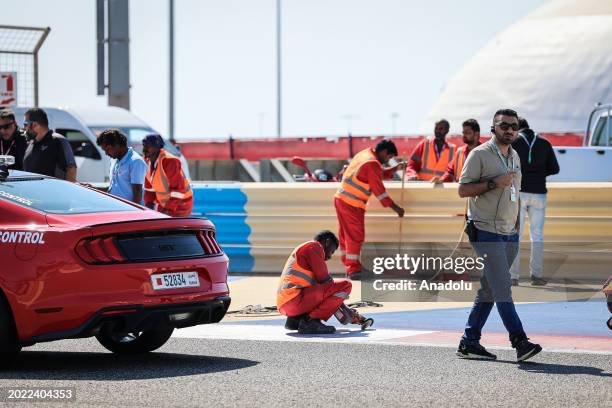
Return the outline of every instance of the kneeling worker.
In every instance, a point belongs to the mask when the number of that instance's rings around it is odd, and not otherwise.
[[[296,330],[303,334],[330,334],[335,332],[335,327],[324,325],[321,320],[327,321],[340,307],[351,292],[352,284],[347,280],[334,281],[328,271],[325,261],[329,260],[338,247],[339,243],[337,238],[331,231],[323,231],[315,236],[314,240],[303,243],[293,250],[286,263],[282,274],[277,295],[277,305],[279,312],[287,317],[285,328],[289,330]]]

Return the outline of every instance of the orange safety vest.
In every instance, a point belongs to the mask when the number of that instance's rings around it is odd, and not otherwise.
[[[464,153],[467,151],[467,145],[465,145],[460,147],[457,151],[457,155],[455,159],[454,176],[454,180],[455,182],[459,182],[459,181],[465,161],[468,155]]]
[[[343,175],[340,187],[335,194],[335,197],[354,207],[360,208],[365,210],[367,202],[371,195],[370,184],[360,181],[357,177],[359,171],[364,164],[371,162],[378,162],[378,161],[372,149],[368,148],[357,153],[351,161]],[[382,200],[387,196],[386,191],[377,199]]]
[[[153,175],[151,173],[151,167],[149,164],[146,176],[147,179],[152,188],[151,189],[145,188],[145,191],[155,192],[157,202],[163,208],[171,198],[175,198],[183,200],[189,200],[193,195],[192,191],[188,182],[185,183],[186,186],[184,191],[170,190],[168,178],[164,170],[163,165],[163,160],[180,160],[166,151],[161,149],[158,157],[156,166]]]
[[[313,272],[300,265],[297,261],[296,256],[298,250],[304,246],[316,241],[309,241],[299,245],[296,249],[295,248],[286,261],[281,277],[279,287],[277,293],[277,308],[279,309],[285,304],[300,294],[301,289],[315,285],[315,277]]]
[[[421,168],[417,174],[417,178],[420,180],[430,180],[435,177],[444,175],[449,163],[453,158],[455,149],[455,144],[448,144],[448,149],[444,149],[441,154],[439,160],[436,156],[436,152],[434,139],[433,138],[428,141],[425,144],[421,158]]]

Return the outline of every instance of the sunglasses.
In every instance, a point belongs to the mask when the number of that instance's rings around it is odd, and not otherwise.
[[[499,122],[494,125],[501,127],[499,128],[503,130],[504,131],[506,131],[510,129],[510,127],[513,131],[517,131],[519,130],[519,126],[517,123],[513,123]]]
[[[13,123],[8,123],[10,124],[0,125],[0,130],[6,130],[10,129],[13,125]]]
[[[24,121],[23,124],[24,129],[26,127],[28,127],[33,124],[37,122],[34,121]]]

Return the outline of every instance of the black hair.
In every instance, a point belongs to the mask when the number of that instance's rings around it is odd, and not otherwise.
[[[324,240],[331,239],[335,244],[337,248],[339,245],[339,241],[335,234],[332,232],[328,230],[321,230],[314,238],[314,240],[322,244],[326,241]]]
[[[116,145],[127,147],[127,137],[121,132],[117,129],[107,129],[100,133],[100,134],[97,138],[96,142],[98,146],[107,145],[111,146]]]
[[[43,109],[39,108],[30,108],[25,112],[25,116],[27,117],[29,121],[32,121],[37,123],[45,127],[48,127],[49,125],[48,121],[48,117],[46,113]]]
[[[387,139],[386,139],[379,141],[375,148],[375,152],[377,153],[381,152],[386,149],[387,153],[396,156],[398,155],[398,151],[396,146],[393,141]]]
[[[478,122],[474,119],[469,119],[465,121],[464,121],[462,125],[464,127],[469,127],[475,132],[480,132],[480,127]]]
[[[519,129],[530,129],[528,121],[524,118],[523,117],[519,117],[518,119],[519,121]]]
[[[11,109],[7,108],[0,110],[0,119],[15,121],[15,114]]]
[[[519,118],[517,113],[515,110],[509,109],[505,108],[507,109],[500,109],[497,111],[496,112],[493,118],[494,123],[495,122],[495,118],[500,115],[514,117],[518,119]]]
[[[440,119],[440,120],[436,122],[436,126],[438,124],[445,124],[447,130],[451,129],[450,128],[450,124],[448,120],[444,119]]]

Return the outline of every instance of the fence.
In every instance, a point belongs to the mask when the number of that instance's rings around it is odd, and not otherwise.
[[[0,71],[15,73],[17,77],[13,79],[17,85],[17,102],[13,105],[22,106],[38,106],[39,97],[38,92],[38,53],[50,31],[50,28],[23,27],[0,25]]]

